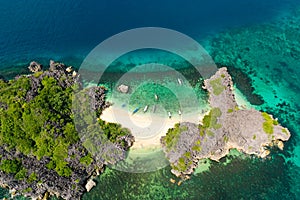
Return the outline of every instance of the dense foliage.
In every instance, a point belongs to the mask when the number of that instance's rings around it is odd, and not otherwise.
[[[72,88],[65,89],[58,85],[56,80],[52,77],[45,76],[42,81],[42,85],[38,89],[38,95],[30,101],[26,101],[26,96],[27,92],[31,87],[30,78],[23,76],[17,79],[8,82],[0,81],[0,101],[2,105],[0,116],[1,127],[0,138],[0,144],[6,146],[10,149],[14,148],[26,155],[30,154],[36,156],[38,160],[45,156],[51,157],[48,167],[55,169],[60,176],[70,176],[71,170],[64,159],[68,156],[67,151],[70,144],[75,142],[79,139],[76,133],[75,128],[72,122],[71,109]]]
[[[187,127],[180,127],[180,124],[178,123],[176,124],[175,124],[174,128],[172,128],[168,129],[168,130],[165,137],[163,137],[164,142],[166,145],[167,150],[169,151],[173,149],[176,145],[182,131],[186,131],[187,129]]]
[[[74,117],[71,110],[72,104],[72,97],[74,89],[79,86],[74,84],[70,86],[63,86],[62,84],[68,77],[63,75],[59,77],[48,76],[47,73],[37,72],[32,77],[22,76],[7,82],[0,79],[0,146],[5,147],[8,151],[15,150],[27,156],[34,156],[38,161],[45,157],[49,158],[49,162],[46,164],[47,168],[55,170],[60,176],[69,177],[72,173],[72,168],[67,160],[71,159],[68,153],[69,148],[74,144],[79,142],[79,137],[73,121]],[[1,161],[0,166],[0,170],[9,173],[15,174],[15,178],[19,180],[26,179],[34,182],[37,178],[36,174],[28,174],[26,169],[22,167],[22,163],[18,160],[12,160],[6,159]],[[119,136],[129,135],[129,133],[126,129],[122,129],[120,125],[106,122],[99,120],[98,126],[102,128],[107,138],[114,143],[118,143],[121,147],[127,146],[123,140],[118,140]],[[79,162],[87,167],[95,160],[91,154],[83,154]],[[33,90],[34,80],[39,81]],[[29,92],[32,97],[28,98]],[[28,91],[34,90],[32,94]]]

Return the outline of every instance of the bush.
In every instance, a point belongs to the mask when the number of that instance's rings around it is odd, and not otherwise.
[[[22,166],[21,162],[15,159],[15,160],[4,159],[3,161],[2,159],[0,166],[0,170],[5,171],[3,172],[15,174],[20,171]]]
[[[262,115],[265,120],[265,122],[263,124],[263,129],[265,133],[270,135],[273,134],[274,130],[274,126],[273,121],[274,121],[270,115],[264,112],[263,111]]]
[[[203,136],[206,134],[204,133],[211,135],[209,136],[213,136],[213,132],[210,130],[208,129],[219,129],[223,126],[222,125],[217,123],[218,118],[223,114],[219,108],[212,108],[208,115],[205,115],[202,122],[203,125],[199,127],[200,131],[200,135]]]
[[[210,83],[213,89],[213,94],[215,95],[219,95],[224,91],[226,87],[222,84],[221,79],[222,78],[216,78],[218,79],[211,80]]]
[[[93,159],[89,153],[87,156],[80,158],[80,163],[85,165],[88,166],[92,163]]]
[[[18,180],[22,180],[26,178],[27,174],[27,170],[24,168],[22,168],[15,176],[16,179]]]

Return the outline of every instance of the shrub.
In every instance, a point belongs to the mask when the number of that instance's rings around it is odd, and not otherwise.
[[[274,130],[274,129],[273,125],[274,126],[272,117],[266,113],[264,112],[263,111],[262,115],[265,120],[265,122],[263,124],[263,129],[265,133],[269,134],[273,134]]]
[[[218,79],[211,80],[210,83],[213,89],[213,94],[215,95],[219,95],[225,90],[225,86],[223,84],[222,86],[221,78],[216,78]]]
[[[14,160],[4,159],[3,161],[2,159],[0,166],[0,170],[5,171],[3,172],[15,174],[20,171],[22,166],[21,162],[15,159]]]

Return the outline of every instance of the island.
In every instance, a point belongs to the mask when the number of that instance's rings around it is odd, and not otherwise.
[[[106,101],[106,87],[94,86],[85,88],[79,74],[70,66],[51,60],[46,70],[38,62],[31,62],[29,68],[32,73],[28,75],[21,75],[12,80],[0,79],[0,186],[9,189],[12,195],[23,195],[36,199],[45,199],[54,195],[67,200],[79,199],[95,185],[93,178],[101,174],[108,164],[113,165],[126,158],[126,152],[130,147],[134,147],[135,138],[131,130],[115,122],[109,122],[103,119],[103,111],[109,111],[111,104]],[[252,154],[264,158],[270,153],[270,146],[276,146],[283,150],[283,141],[287,141],[290,136],[289,130],[280,125],[276,118],[266,113],[244,107],[238,105],[235,98],[232,79],[226,67],[222,67],[209,79],[204,80],[203,87],[208,92],[210,109],[198,123],[193,121],[183,121],[178,123],[169,119],[168,129],[159,135],[158,140],[172,168],[172,173],[183,180],[187,180],[202,159],[210,159],[218,161],[229,153],[229,149],[236,149],[247,154]],[[75,117],[88,137],[81,137],[74,122]],[[87,102],[89,106],[78,106],[75,113],[71,104]],[[74,95],[79,89],[81,93],[79,101],[74,101]],[[93,153],[94,146],[109,154]],[[156,137],[146,144],[157,146]],[[96,113],[96,118],[91,118],[85,113]],[[123,87],[118,90],[122,92],[127,92],[129,88]],[[103,139],[110,142],[104,145]],[[97,126],[101,129],[93,129]],[[102,130],[100,132],[90,130]]]
[[[93,178],[102,172],[106,164],[114,163],[123,158],[126,150],[133,144],[134,138],[129,131],[114,123],[107,123],[99,118],[96,123],[103,131],[103,136],[112,143],[109,149],[116,148],[114,159],[107,157],[96,157],[87,150],[79,136],[74,123],[74,115],[72,111],[72,97],[75,90],[82,89],[90,98],[90,106],[88,112],[95,112],[99,116],[103,110],[110,105],[105,100],[106,88],[94,86],[84,89],[79,75],[73,68],[62,63],[51,61],[46,71],[38,62],[31,62],[29,68],[32,73],[28,75],[21,75],[12,80],[0,79],[0,186],[9,189],[12,196],[21,194],[34,199],[45,199],[53,195],[70,200],[80,199],[83,194],[91,189],[95,184]]]
[[[290,132],[285,128],[280,125],[278,121],[269,114],[252,109],[247,109],[244,107],[239,107],[236,101],[233,91],[233,84],[232,79],[228,72],[226,67],[221,67],[214,75],[208,79],[204,80],[204,84],[203,89],[207,90],[209,94],[209,103],[211,108],[208,114],[204,116],[203,120],[198,124],[187,122],[177,123],[174,128],[169,129],[166,135],[160,139],[166,156],[170,163],[172,168],[172,173],[184,180],[189,178],[201,159],[209,159],[217,161],[224,157],[228,154],[230,149],[236,149],[247,154],[252,154],[263,158],[270,154],[269,148],[274,145],[283,150],[283,141],[287,141],[290,137]]]

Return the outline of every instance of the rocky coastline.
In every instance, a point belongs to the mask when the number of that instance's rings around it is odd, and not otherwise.
[[[256,110],[238,106],[233,91],[233,83],[231,77],[227,71],[227,68],[223,67],[218,70],[212,77],[204,81],[204,88],[209,92],[209,102],[211,109],[200,124],[185,122],[178,124],[172,129],[169,130],[166,136],[161,138],[163,149],[167,157],[171,164],[173,174],[184,179],[188,179],[198,165],[198,162],[202,159],[208,159],[218,161],[229,153],[229,150],[235,148],[247,154],[256,155],[263,158],[270,154],[270,147],[276,145],[278,148],[283,149],[283,141],[287,141],[290,137],[290,132],[279,124],[279,122],[270,115]]]
[[[0,150],[1,166],[4,167],[4,161],[14,161],[18,162],[18,166],[22,166],[20,171],[24,170],[24,178],[18,178],[17,173],[10,173],[0,170],[0,186],[9,189],[12,196],[19,195],[23,195],[35,199],[48,199],[49,196],[56,196],[68,200],[80,199],[83,194],[91,189],[95,185],[94,178],[102,173],[105,167],[106,161],[97,159],[86,149],[81,140],[77,140],[70,143],[66,151],[67,157],[63,160],[72,171],[70,175],[66,176],[59,175],[56,171],[48,166],[51,160],[48,156],[43,156],[38,158],[30,153],[25,154],[14,148],[10,148],[8,145],[1,143]],[[30,63],[29,69],[33,74],[15,77],[15,80],[26,77],[30,82],[30,88],[26,93],[23,101],[28,103],[32,101],[39,95],[44,83],[44,78],[53,78],[64,91],[71,88],[76,84],[81,88],[80,76],[69,66],[50,60],[49,69],[44,71],[39,63],[35,62]],[[88,89],[87,93],[91,98],[91,111],[100,112],[111,104],[105,101],[105,88],[101,87],[93,87]],[[133,144],[134,140],[133,136],[128,133],[117,138],[113,145],[124,154],[127,149]],[[64,124],[53,121],[49,121],[44,125],[53,127],[57,130],[62,130],[54,133],[56,140],[63,136]],[[0,100],[0,111],[6,111],[10,105]],[[50,108],[50,112],[55,112],[55,109]],[[124,157],[116,155],[120,160]],[[84,158],[90,158],[90,160],[84,160]],[[125,144],[121,147],[120,143]]]

